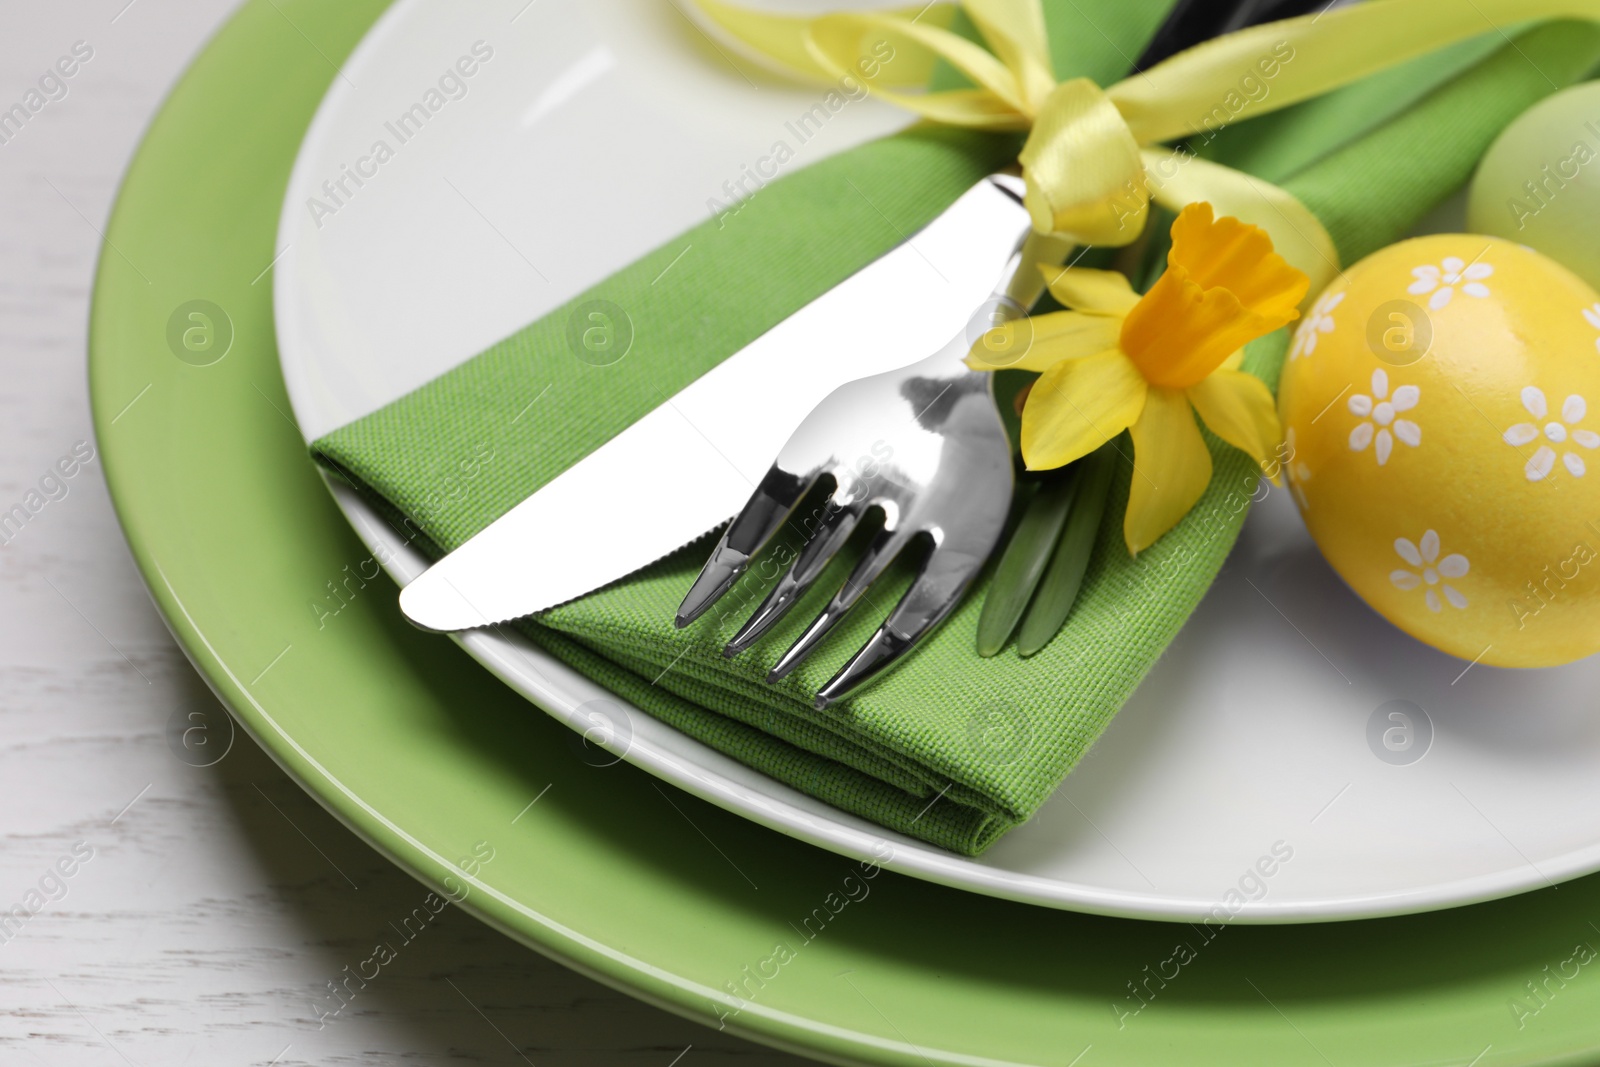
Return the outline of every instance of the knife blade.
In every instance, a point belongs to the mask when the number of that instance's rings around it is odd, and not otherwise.
[[[412,623],[433,631],[457,631],[509,621],[564,603],[638,570],[723,524],[741,508],[791,433],[829,392],[854,379],[898,368],[938,350],[967,328],[1031,228],[1018,179],[1004,175],[983,179],[918,233],[808,304],[674,395],[504,514],[403,588],[399,604]]]
[[[979,314],[990,288],[1028,226],[1019,204],[986,178],[915,236],[825,294],[692,383],[458,547],[401,590],[400,605],[410,621],[427,630],[454,631],[509,621],[574,599],[646,566],[725,522],[741,507],[790,433],[829,391],[856,378],[897,368],[938,349]],[[1177,0],[1131,69],[1145,70],[1192,44],[1239,27],[1301,14],[1324,0]],[[681,488],[683,471],[693,461],[703,473],[689,493]]]

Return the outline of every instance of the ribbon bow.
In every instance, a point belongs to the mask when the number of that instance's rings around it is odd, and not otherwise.
[[[828,81],[853,78],[871,93],[940,124],[1029,133],[1019,157],[1026,182],[1026,204],[1036,230],[1079,244],[1126,246],[1142,233],[1151,200],[1174,211],[1200,200],[1267,231],[1278,254],[1309,276],[1313,295],[1339,270],[1337,250],[1325,228],[1295,197],[1274,185],[1162,143],[1211,136],[1227,125],[1286,107],[1470,36],[1545,17],[1600,19],[1600,0],[1375,0],[1314,15],[1263,24],[1206,42],[1103,89],[1085,77],[1056,80],[1040,0],[958,0],[988,49],[947,29],[957,5],[945,1],[920,8],[829,14],[810,19],[751,11],[719,0],[696,0],[710,20],[744,45],[788,70]],[[967,77],[971,87],[920,93],[938,59]]]

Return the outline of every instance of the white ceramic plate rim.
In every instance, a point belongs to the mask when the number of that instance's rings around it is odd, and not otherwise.
[[[749,769],[642,712],[519,637],[473,632],[455,638],[481,664],[543,709],[580,732],[590,725],[578,710],[589,701],[604,699],[624,706],[631,716],[632,738],[620,757],[706,800],[776,830],[854,859],[882,859],[885,842],[893,851],[887,865],[908,874],[979,893],[1039,905],[1131,918],[1195,921],[1216,914],[1219,898],[1113,888],[1008,870],[949,853],[843,813]],[[1249,901],[1228,920],[1243,923],[1277,923],[1362,918],[1418,912],[1501,897],[1600,870],[1600,841],[1562,854],[1477,876],[1393,891]],[[302,424],[316,401],[291,348],[304,335],[303,308],[294,295],[306,284],[294,256],[285,256],[275,269],[275,313],[286,385]],[[280,223],[278,247],[289,248],[306,225],[302,206],[318,185],[310,164],[351,89],[348,82],[336,78],[307,134],[291,178]],[[368,549],[390,558],[385,570],[402,585],[422,572],[426,559],[396,540],[387,525],[349,487],[329,479],[334,498]],[[346,71],[356,73],[405,29],[410,13],[430,0],[401,0],[385,13],[346,64]]]
[[[705,800],[779,831],[850,858],[870,861],[944,885],[1019,902],[1115,917],[1190,922],[1216,918],[1218,899],[1151,894],[1047,878],[992,867],[930,846],[830,807],[763,775],[763,790],[753,790],[739,780],[749,769],[648,715],[521,637],[471,631],[453,635],[457,643],[501,680],[580,734],[593,725],[577,713],[586,702],[602,699],[623,705],[631,714],[632,740],[619,757]],[[1252,902],[1227,921],[1260,925],[1376,918],[1416,913],[1492,900],[1600,871],[1600,845],[1538,866],[1544,877],[1532,884],[1517,872],[1452,881],[1418,890],[1282,902]],[[396,540],[386,522],[347,484],[328,476],[329,490],[367,548],[392,554],[385,571],[403,586],[429,565],[424,555]],[[529,677],[518,661],[534,660],[545,684]]]

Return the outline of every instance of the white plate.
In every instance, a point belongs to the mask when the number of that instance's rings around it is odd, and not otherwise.
[[[1215,588],[1126,708],[1038,816],[973,861],[891,834],[896,869],[951,885],[1038,904],[1134,917],[1194,919],[1243,900],[1236,921],[1324,920],[1420,911],[1515,893],[1600,869],[1600,724],[1592,709],[1600,662],[1532,673],[1473,667],[1429,650],[1388,626],[1349,593],[1321,560],[1284,494],[1274,491],[1257,507]],[[384,16],[335,80],[298,157],[282,219],[275,284],[281,361],[296,415],[308,440],[366,414],[448,369],[696,222],[742,167],[761,156],[820,93],[733,64],[667,0],[596,0],[583,4],[402,0]],[[839,853],[866,857],[885,833],[749,770],[636,711],[625,758],[707,800]],[[473,656],[554,716],[584,727],[578,706],[609,694],[526,643],[473,633],[462,640]],[[391,134],[385,130],[480,40],[494,53],[435,115],[333,213],[314,218],[307,201]],[[799,153],[795,167],[902,126],[904,115],[866,100],[848,104]],[[337,499],[369,546],[386,539],[387,529],[348,493]],[[403,583],[423,561],[401,552],[392,571]],[[1405,720],[1412,723],[1412,748],[1392,753],[1382,741],[1404,742]],[[1293,858],[1251,873],[1274,849]]]

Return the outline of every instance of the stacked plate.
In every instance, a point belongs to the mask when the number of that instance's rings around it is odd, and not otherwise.
[[[1038,819],[969,861],[840,815],[620,706],[607,749],[569,730],[605,692],[523,644],[474,635],[457,647],[405,625],[379,563],[403,580],[422,564],[353,498],[331,496],[306,456],[305,442],[416,387],[706,216],[812,94],[732,65],[670,4],[397,3],[253,0],[205,51],[164,108],[126,179],[98,277],[90,357],[97,425],[117,508],[156,600],[196,664],[260,743],[329,808],[397,862],[504,931],[584,971],[688,1016],[826,1059],[866,1063],[1578,1063],[1600,1059],[1600,981],[1588,975],[1600,937],[1600,880],[1563,881],[1600,868],[1600,731],[1579,697],[1597,672],[1582,665],[1533,677],[1460,665],[1380,630],[1321,564],[1280,495],[1259,510],[1197,620]],[[901,115],[853,100],[802,146],[814,158],[897,128]]]

